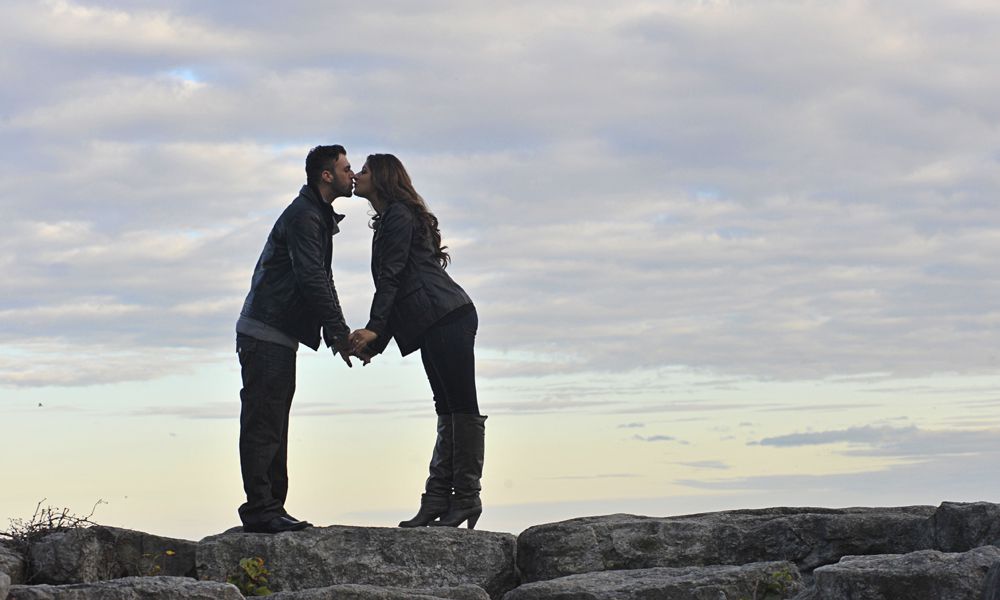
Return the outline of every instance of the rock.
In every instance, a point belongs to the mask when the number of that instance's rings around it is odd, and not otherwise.
[[[926,521],[935,512],[933,507],[831,509],[813,508],[778,508],[730,511],[664,518],[618,515],[581,518],[529,528],[518,537],[518,562],[524,582],[532,582],[581,573],[612,570],[714,565],[733,565],[782,560],[793,561],[805,574],[819,566],[837,562],[842,556],[856,554],[902,553],[927,548]]]
[[[235,586],[223,583],[199,581],[185,577],[154,576],[150,577],[131,577],[106,581],[65,585],[12,586],[8,600],[173,600],[179,598],[190,600],[243,600],[243,596]]]
[[[1000,600],[1000,563],[995,563],[990,569],[985,579],[982,600]]]
[[[445,599],[456,600],[489,600],[489,596],[481,587],[470,585],[442,588],[409,589],[405,588],[394,588],[352,584],[343,584],[324,588],[312,589],[295,592],[279,592],[268,597],[274,600],[441,600]]]
[[[11,546],[0,543],[0,573],[4,573],[9,577],[11,584],[21,584],[26,582],[26,562],[23,555]]]
[[[967,503],[943,502],[931,518],[928,525],[930,541],[928,547],[946,552],[963,552],[983,546],[1000,544],[1000,505],[986,502]]]
[[[261,557],[270,573],[269,586],[273,591],[296,591],[342,584],[356,584],[408,588],[448,587],[469,584],[480,586],[494,599],[517,585],[514,557],[516,542],[511,534],[449,528],[387,528],[332,526],[309,528],[300,532],[269,534],[227,533],[206,538],[197,546],[197,573],[199,578],[222,581],[238,571],[240,558]]]
[[[103,526],[93,526],[88,528],[72,529],[50,533],[32,543],[29,552],[30,573],[27,582],[58,585],[63,584],[91,582],[130,576],[145,576],[158,575],[195,577],[196,542],[161,537],[137,531]]]
[[[769,562],[738,566],[730,565],[672,568],[665,567],[622,571],[605,571],[568,576],[540,582],[525,584],[506,594],[502,600],[619,600],[661,598],[673,600],[732,599],[748,598],[778,600],[790,599],[801,590],[802,586],[796,566],[788,562]]]
[[[801,596],[801,600],[977,600],[983,599],[988,574],[993,566],[1000,563],[1000,548],[989,546],[962,553],[945,553],[933,549],[898,555],[866,556],[845,556],[838,564],[817,568],[814,573],[815,587]]]
[[[9,589],[11,585],[11,579],[5,572],[0,572],[0,600],[4,600],[7,598]]]

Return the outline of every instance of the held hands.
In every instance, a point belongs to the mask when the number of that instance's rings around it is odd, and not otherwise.
[[[352,351],[352,356],[356,357],[362,361],[362,365],[364,366],[370,363],[373,357],[374,356],[366,351],[358,352]]]
[[[339,349],[335,347],[331,348],[335,356],[339,354],[349,368],[353,367],[351,359],[352,356],[361,360],[363,367],[372,361],[372,354],[364,350],[355,350],[352,345],[349,339],[342,344]]]
[[[358,329],[351,333],[348,339],[353,353],[360,356],[366,352],[367,346],[377,338],[379,334],[367,329]],[[372,355],[368,353],[369,361]]]

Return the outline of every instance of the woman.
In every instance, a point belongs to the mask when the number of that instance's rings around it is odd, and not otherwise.
[[[457,527],[464,522],[473,530],[482,512],[480,496],[486,417],[479,414],[475,381],[474,344],[479,318],[470,297],[444,270],[451,258],[442,244],[438,221],[415,190],[402,163],[391,154],[372,154],[355,178],[354,194],[367,199],[376,213],[370,226],[374,230],[371,267],[376,289],[367,326],[350,334],[354,352],[363,355],[379,354],[394,337],[403,356],[419,350],[432,391],[437,415],[437,436],[418,513],[411,520],[400,522],[400,527],[437,526]]]

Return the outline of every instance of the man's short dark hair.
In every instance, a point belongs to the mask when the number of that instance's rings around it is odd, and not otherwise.
[[[315,146],[310,150],[306,158],[305,169],[307,177],[307,183],[313,184],[319,180],[322,171],[331,169],[333,165],[341,155],[345,155],[346,151],[344,147],[340,145]]]

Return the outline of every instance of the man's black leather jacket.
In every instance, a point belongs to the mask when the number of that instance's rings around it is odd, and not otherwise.
[[[439,262],[429,236],[423,231],[424,225],[406,205],[392,202],[381,215],[373,239],[371,268],[376,289],[367,328],[380,336],[369,347],[376,353],[381,352],[394,336],[403,356],[420,348],[422,335],[436,322],[453,311],[472,302],[464,290],[451,279]]]
[[[321,327],[327,345],[338,349],[345,348],[350,331],[346,324],[332,278],[332,236],[339,232],[338,222],[344,217],[333,212],[330,204],[323,202],[314,188],[304,185],[297,197],[283,212],[274,224],[254,271],[250,289],[240,314],[276,328],[315,350],[319,348]]]

